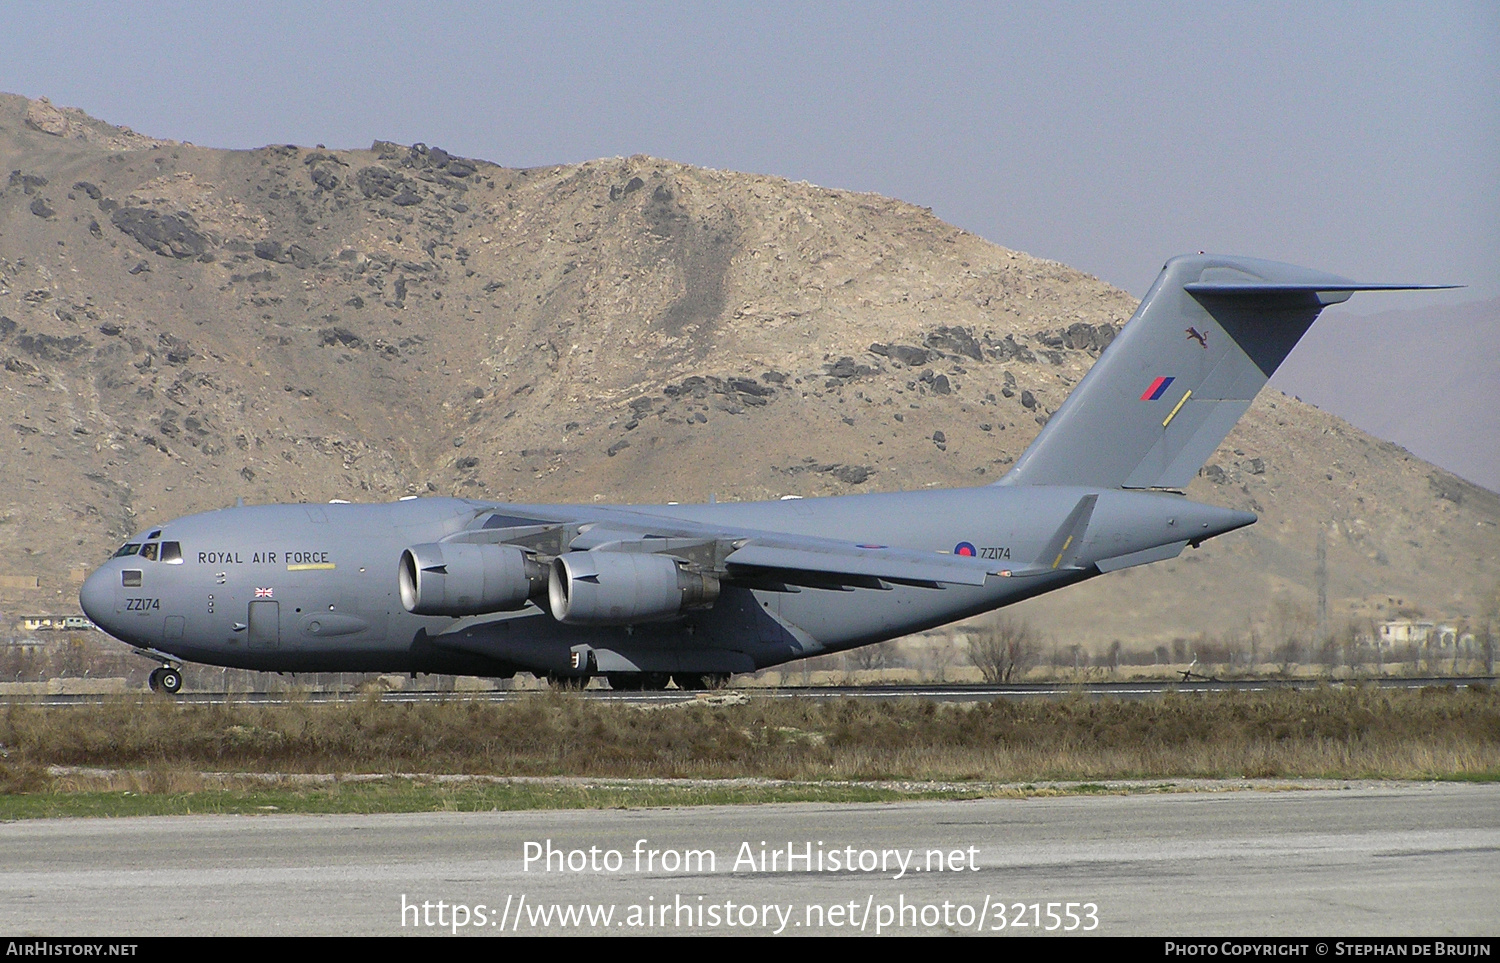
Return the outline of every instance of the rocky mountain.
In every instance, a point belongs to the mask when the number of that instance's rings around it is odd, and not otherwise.
[[[0,552],[0,609],[71,611],[80,573],[148,523],[233,502],[379,500],[428,492],[517,501],[723,500],[983,484],[1001,476],[1135,308],[1129,295],[1070,268],[993,245],[902,201],[637,156],[518,170],[424,146],[377,142],[365,151],[279,145],[239,152],[157,140],[39,101],[0,94]],[[1261,523],[1168,564],[1108,577],[1025,606],[1041,627],[1071,642],[1136,644],[1239,627],[1312,606],[1317,532],[1326,532],[1329,607],[1341,620],[1415,608],[1446,619],[1477,616],[1500,580],[1500,499],[1309,406],[1268,390],[1194,483],[1192,497],[1261,513]]]
[[[1332,314],[1313,328],[1279,370],[1272,384],[1493,491],[1500,491],[1500,298],[1463,304],[1381,312],[1370,315]]]

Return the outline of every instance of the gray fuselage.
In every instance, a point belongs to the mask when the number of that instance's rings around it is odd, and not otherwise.
[[[131,543],[175,543],[174,562],[131,555],[112,559],[87,579],[81,597],[86,613],[105,630],[131,645],[194,662],[282,672],[353,671],[442,672],[506,677],[518,670],[566,675],[582,664],[597,672],[743,672],[906,635],[1051,591],[1107,570],[1176,555],[1184,545],[1252,522],[1255,516],[1191,502],[1174,494],[1075,487],[993,487],[747,503],[621,507],[565,505],[520,506],[433,497],[377,505],[331,504],[234,507],[182,518],[144,532]],[[414,616],[403,607],[396,587],[402,550],[470,530],[496,512],[577,525],[674,532],[674,525],[711,527],[728,535],[781,532],[932,552],[975,554],[1024,568],[1046,560],[1037,558],[1082,496],[1099,495],[1081,552],[1081,566],[1024,577],[990,577],[984,586],[920,587],[896,584],[870,589],[791,587],[773,591],[728,583],[712,607],[663,621],[608,627],[564,625],[533,601],[516,611],[461,618]]]

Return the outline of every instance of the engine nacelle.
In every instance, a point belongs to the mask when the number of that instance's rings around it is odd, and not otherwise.
[[[414,614],[458,617],[519,609],[534,595],[540,594],[546,583],[546,568],[517,546],[447,542],[417,545],[403,551],[400,562],[398,580],[401,600],[405,608]]]
[[[672,557],[646,553],[580,551],[563,554],[552,563],[548,592],[552,615],[560,622],[572,624],[621,625],[670,619],[688,609],[710,607],[719,596],[719,580],[713,575],[686,570]]]

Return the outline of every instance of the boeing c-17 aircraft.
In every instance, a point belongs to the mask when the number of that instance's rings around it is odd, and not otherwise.
[[[732,675],[879,642],[966,618],[1114,571],[1176,557],[1187,547],[1256,522],[1255,514],[1189,501],[1182,492],[1324,307],[1364,290],[1406,290],[1441,286],[1365,283],[1268,260],[1199,254],[1169,260],[1134,315],[1008,473],[990,486],[745,503],[633,506],[503,504],[455,498],[403,499],[394,503],[238,506],[169,521],[134,536],[84,582],[82,609],[101,628],[161,663],[149,678],[152,689],[178,692],[184,661],[274,672],[444,673],[505,678],[524,670],[575,687],[600,674],[616,689],[706,688],[725,684]]]

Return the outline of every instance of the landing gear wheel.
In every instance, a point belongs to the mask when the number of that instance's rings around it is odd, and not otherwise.
[[[175,694],[181,689],[182,679],[179,671],[169,666],[163,666],[152,671],[148,678],[148,684],[151,691]]]

